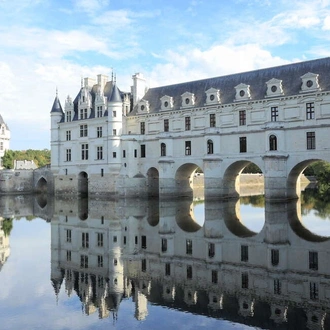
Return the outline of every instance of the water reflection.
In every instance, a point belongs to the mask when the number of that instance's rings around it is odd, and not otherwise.
[[[124,200],[112,201],[90,200],[47,200],[43,199],[20,200],[19,209],[11,197],[0,199],[1,213],[9,217],[26,214],[33,214],[51,221],[51,281],[56,298],[64,291],[67,297],[78,295],[85,315],[97,314],[100,319],[110,317],[115,321],[126,316],[121,308],[124,301],[130,299],[134,305],[134,316],[136,320],[147,320],[151,313],[151,306],[155,305],[266,329],[329,329],[330,325],[328,313],[330,293],[330,266],[328,262],[330,247],[329,239],[311,232],[301,223],[301,200],[284,203],[265,202],[262,226],[259,231],[253,231],[241,221],[241,200],[205,202],[204,221],[197,219],[192,201]]]

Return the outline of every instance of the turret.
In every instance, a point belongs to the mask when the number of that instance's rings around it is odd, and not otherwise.
[[[57,166],[58,168],[59,162],[59,150],[60,140],[58,123],[63,119],[64,113],[62,109],[62,107],[59,100],[57,90],[56,92],[56,96],[50,113],[51,115],[51,163],[52,169],[56,169]]]

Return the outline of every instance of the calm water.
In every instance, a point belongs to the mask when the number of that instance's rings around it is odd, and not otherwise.
[[[0,329],[251,329],[330,329],[328,312],[330,305],[330,240],[330,221],[325,204],[310,198],[280,204],[264,203],[263,197],[245,198],[236,201],[193,204],[189,201],[157,201],[122,200],[118,201],[78,200],[51,200],[26,197],[0,197],[0,211],[2,226],[8,235],[0,230]]]

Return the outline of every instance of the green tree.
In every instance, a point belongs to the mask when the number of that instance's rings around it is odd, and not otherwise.
[[[47,149],[39,150],[35,150],[30,149],[22,151],[6,150],[4,155],[2,159],[3,167],[7,169],[12,169],[14,166],[14,160],[29,160],[27,161],[33,160],[37,167],[41,167],[46,165],[50,163],[51,152]]]

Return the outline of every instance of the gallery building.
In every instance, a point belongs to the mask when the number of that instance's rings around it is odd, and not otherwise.
[[[192,192],[192,177],[199,167],[204,173],[205,197],[237,196],[239,192],[238,177],[242,170],[251,162],[259,166],[265,176],[265,198],[287,198],[296,197],[299,190],[299,176],[310,163],[320,159],[330,161],[329,133],[330,121],[330,57],[276,67],[148,89],[143,75],[138,73],[133,76],[133,85],[130,92],[121,91],[113,78],[109,81],[107,76],[98,75],[97,79],[85,78],[75,99],[68,96],[63,109],[57,95],[51,110],[51,168],[54,175],[55,194],[78,194],[122,196],[129,197],[140,196],[190,196]]]

